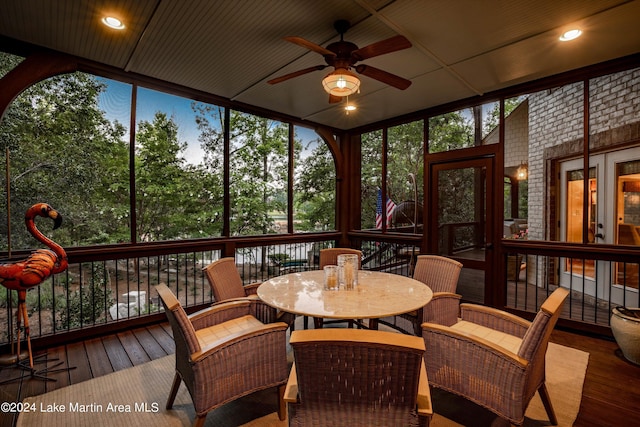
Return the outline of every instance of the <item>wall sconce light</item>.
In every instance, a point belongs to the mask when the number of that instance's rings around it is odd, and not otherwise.
[[[355,74],[344,68],[339,68],[328,74],[322,81],[325,91],[332,95],[342,97],[350,95],[359,91],[360,81]]]
[[[519,181],[526,180],[528,177],[528,167],[526,163],[521,163],[516,172],[516,176]]]

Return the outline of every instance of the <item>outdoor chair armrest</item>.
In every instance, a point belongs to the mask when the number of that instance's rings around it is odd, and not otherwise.
[[[288,403],[298,403],[298,386],[297,375],[295,366],[295,362],[294,362],[290,371],[289,377],[286,386],[284,394],[284,401]]]
[[[247,295],[249,296],[229,299],[219,302],[213,302],[212,307],[223,305],[229,302],[233,302],[244,301],[250,303],[250,314],[257,318],[259,320],[264,323],[272,323],[278,321],[285,321],[286,323],[290,323],[289,319],[280,315],[276,309],[266,304],[256,295]]]
[[[431,300],[427,305],[423,307],[422,314],[422,319],[419,319],[421,324],[425,322],[437,323],[449,326],[455,324],[458,320],[461,295],[449,292],[435,292]]]
[[[249,295],[242,297],[232,298],[226,299],[222,301],[213,301],[212,306],[223,304],[224,304],[231,301],[243,301],[260,300],[258,296],[256,295]]]
[[[247,296],[254,295],[258,294],[257,293],[257,288],[263,283],[261,282],[257,283],[254,283],[244,286],[244,289]]]
[[[522,338],[530,326],[531,322],[508,312],[490,307],[474,304],[464,303],[460,305],[460,313],[461,319],[479,325]]]
[[[432,417],[433,413],[430,390],[428,381],[426,368],[424,360],[422,362],[418,387],[417,403],[417,407],[418,415],[430,418]]]
[[[515,353],[500,346],[484,338],[472,335],[462,331],[456,330],[446,326],[432,323],[425,323],[422,325],[423,331],[423,337],[425,333],[432,333],[439,334],[443,337],[470,343],[484,351],[494,354],[499,357],[509,360],[509,362],[521,369],[525,369],[529,362]],[[464,359],[461,363],[465,364],[469,361]],[[430,346],[426,346],[428,352]]]
[[[261,335],[268,341],[272,342],[272,345],[281,346],[284,352],[286,360],[286,330],[288,326],[282,322],[263,325],[259,328],[249,331],[241,331],[236,334],[231,334],[214,343],[207,346],[203,346],[200,352],[191,353],[191,361],[194,363],[216,354],[225,354],[232,360],[234,354],[243,354],[247,352],[255,351],[256,342],[253,338]]]
[[[231,300],[216,304],[204,309],[191,314],[188,317],[192,324],[195,330],[197,330],[222,323],[228,320],[243,316],[251,313],[251,301],[247,301],[246,299],[240,299],[236,300]]]

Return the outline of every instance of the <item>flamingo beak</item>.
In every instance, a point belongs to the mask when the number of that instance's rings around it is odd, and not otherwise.
[[[62,223],[62,217],[57,211],[53,210],[49,212],[49,217],[54,220],[54,226],[53,228],[54,230],[58,228]]]

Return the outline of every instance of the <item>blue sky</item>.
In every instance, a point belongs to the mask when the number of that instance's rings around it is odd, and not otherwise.
[[[187,148],[183,155],[189,163],[198,164],[203,158],[203,152],[198,141],[198,133],[195,123],[195,114],[191,107],[192,100],[153,90],[139,87],[138,89],[136,121],[152,121],[155,113],[160,110],[173,117],[179,129],[178,139],[187,142]],[[130,104],[132,85],[108,79],[99,79],[107,85],[107,90],[101,94],[99,101],[99,107],[106,113],[106,117],[112,121],[117,120],[128,128],[130,120]],[[309,141],[317,140],[318,136],[312,129],[296,126],[296,132],[305,145]],[[129,136],[128,131],[125,137],[128,141]]]

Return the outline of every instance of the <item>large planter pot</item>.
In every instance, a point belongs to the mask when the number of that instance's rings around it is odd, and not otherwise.
[[[617,307],[612,310],[612,314],[610,322],[613,334],[625,358],[633,363],[640,365],[640,308],[629,308]]]

